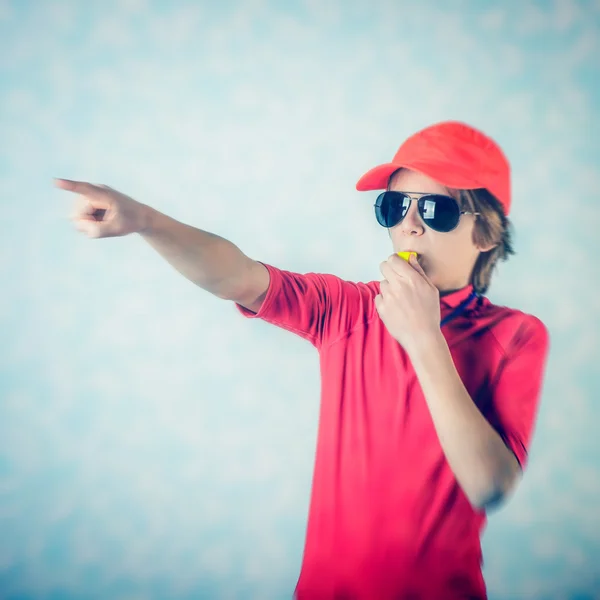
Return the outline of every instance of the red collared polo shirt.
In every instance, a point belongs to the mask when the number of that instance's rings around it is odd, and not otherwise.
[[[379,282],[353,283],[329,274],[287,272],[266,264],[270,277],[268,292],[258,314],[235,305],[245,317],[261,319],[301,336],[317,348],[320,357],[321,403],[313,481],[303,561],[295,595],[298,600],[486,599],[485,585],[482,577],[480,536],[486,520],[485,512],[474,509],[458,484],[442,450],[422,391],[406,351],[388,333],[375,308],[374,299],[379,292]],[[524,468],[537,410],[549,341],[545,326],[538,318],[510,308],[495,306],[486,297],[442,328],[459,375],[474,402],[513,452]],[[440,299],[442,319],[472,292],[471,285]]]

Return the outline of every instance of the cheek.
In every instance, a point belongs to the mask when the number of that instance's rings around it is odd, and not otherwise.
[[[437,233],[431,237],[429,246],[438,260],[444,261],[461,249],[462,243],[461,237],[454,235],[455,231],[448,233]]]
[[[474,244],[473,239],[473,226],[462,220],[458,227],[453,231],[449,233],[444,241],[446,245],[454,249],[454,252],[458,253],[466,257],[471,256],[475,253],[477,253],[477,249]]]
[[[432,253],[435,258],[435,263],[440,267],[445,269],[460,265],[470,261],[478,253],[471,240],[470,232],[456,230],[447,234],[441,234],[432,240],[431,248],[433,252]]]

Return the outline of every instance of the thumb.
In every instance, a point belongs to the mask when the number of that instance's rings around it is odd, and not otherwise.
[[[423,276],[427,277],[423,269],[414,255],[409,256],[409,262],[412,267]]]
[[[81,220],[76,223],[76,229],[84,233],[90,238],[98,238],[102,236],[101,228],[99,223],[91,220]]]

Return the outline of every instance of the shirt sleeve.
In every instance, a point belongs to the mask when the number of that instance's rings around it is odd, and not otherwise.
[[[491,423],[514,454],[523,470],[526,465],[528,457],[528,450],[534,429],[542,387],[549,346],[549,334],[544,324],[534,316],[527,315],[513,337],[498,370],[492,398],[493,412]]]
[[[256,314],[235,302],[236,309],[246,318],[258,318],[296,334],[308,341],[317,348],[335,342],[365,320],[374,308],[373,298],[375,294],[366,284],[349,282],[331,274],[309,273],[303,274],[282,270],[262,262],[267,269],[270,277],[268,291],[259,311]]]

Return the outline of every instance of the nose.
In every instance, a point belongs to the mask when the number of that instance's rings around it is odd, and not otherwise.
[[[418,204],[417,200],[413,198],[410,205],[408,212],[402,221],[398,225],[402,234],[414,236],[421,236],[424,232],[424,225],[418,211]]]

